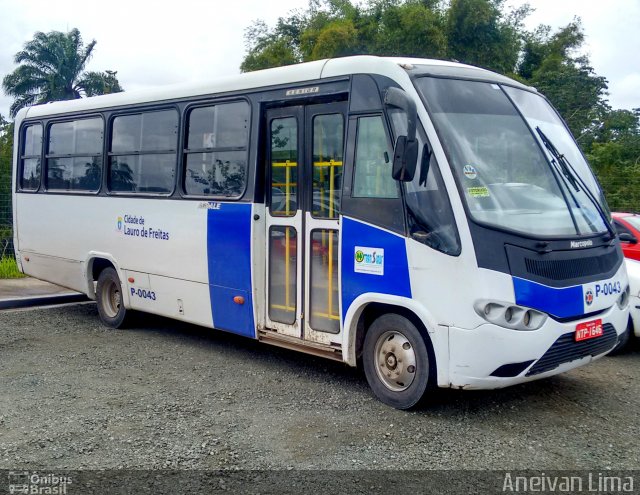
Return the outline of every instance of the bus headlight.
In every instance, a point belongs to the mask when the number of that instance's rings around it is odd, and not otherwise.
[[[623,292],[622,292],[617,301],[617,304],[620,309],[624,309],[627,305],[629,301],[630,289],[628,285],[627,286]]]
[[[533,309],[509,303],[494,301],[480,300],[474,305],[474,309],[479,316],[489,322],[506,328],[525,331],[538,329],[543,325],[547,318],[546,314]]]

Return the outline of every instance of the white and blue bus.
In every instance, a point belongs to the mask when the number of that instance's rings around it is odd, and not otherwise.
[[[600,187],[566,126],[547,100],[532,88],[487,70],[450,62],[363,56],[319,61],[240,75],[205,84],[109,95],[31,107],[21,111],[16,118],[14,169],[14,217],[16,258],[23,273],[85,293],[96,302],[102,322],[120,328],[132,310],[157,314],[360,366],[377,398],[397,408],[411,408],[430,388],[493,389],[553,375],[587,363],[611,351],[628,323],[628,283],[620,249]]]

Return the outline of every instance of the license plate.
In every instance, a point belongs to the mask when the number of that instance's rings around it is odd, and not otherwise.
[[[599,337],[603,335],[603,327],[601,319],[597,319],[592,321],[581,323],[576,326],[575,337],[575,341],[577,342],[590,339]]]

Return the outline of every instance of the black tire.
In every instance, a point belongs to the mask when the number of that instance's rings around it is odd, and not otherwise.
[[[609,352],[609,355],[612,356],[618,355],[623,353],[627,350],[633,329],[633,325],[630,317],[627,327],[623,333],[619,336],[618,341],[614,348]]]
[[[365,336],[362,359],[365,373],[369,385],[376,397],[384,403],[398,409],[404,410],[415,406],[422,398],[429,386],[432,367],[425,338],[412,322],[398,314],[387,314],[377,318],[370,326]]]
[[[128,312],[123,303],[122,290],[120,281],[116,271],[113,267],[103,269],[99,276],[96,288],[96,299],[99,315],[102,322],[107,326],[114,328],[122,328],[126,323]]]

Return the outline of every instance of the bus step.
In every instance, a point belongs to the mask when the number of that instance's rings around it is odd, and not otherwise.
[[[268,330],[258,330],[258,340],[265,343],[301,352],[342,362],[343,360],[341,350],[328,345],[321,344],[302,340],[297,338],[284,335]]]

